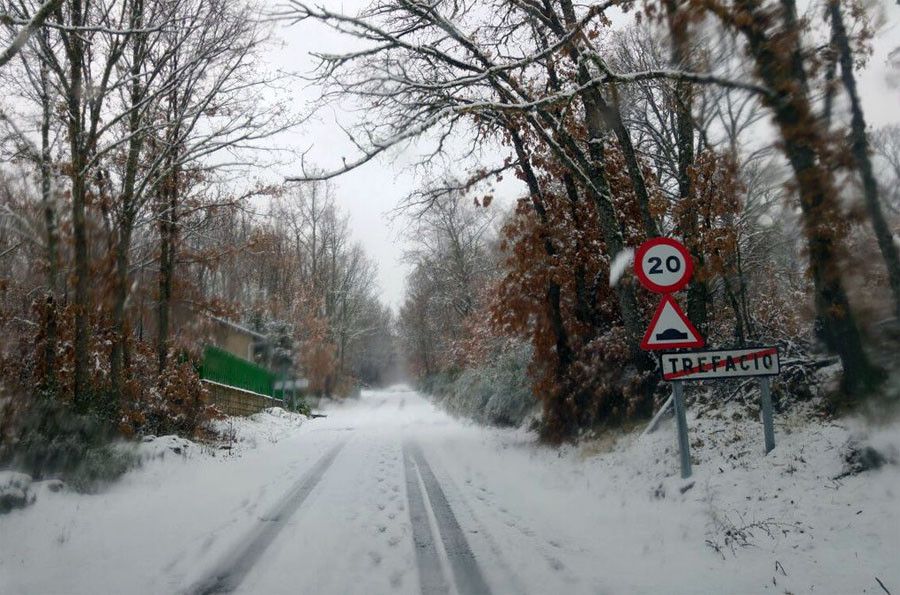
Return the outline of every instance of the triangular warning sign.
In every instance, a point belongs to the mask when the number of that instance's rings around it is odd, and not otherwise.
[[[683,348],[694,348],[703,347],[705,343],[703,339],[672,296],[667,294],[663,298],[653,317],[649,327],[641,343],[641,348],[645,350],[659,350]]]

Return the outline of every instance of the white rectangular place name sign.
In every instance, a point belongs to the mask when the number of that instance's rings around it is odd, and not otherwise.
[[[707,379],[756,376],[772,376],[780,374],[780,365],[777,347],[758,347],[754,348],[714,351],[702,351],[674,353],[665,353],[660,356],[663,379],[667,381],[684,380],[703,380]]]

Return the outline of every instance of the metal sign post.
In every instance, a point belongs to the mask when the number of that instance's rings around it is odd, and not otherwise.
[[[780,374],[779,349],[773,346],[710,351],[684,351],[664,353],[660,355],[660,368],[664,381],[672,382],[673,392],[672,398],[676,420],[682,478],[691,477],[690,447],[687,427],[683,383],[687,381],[759,376],[766,455],[775,447],[773,416],[769,377]],[[647,290],[664,295],[639,347],[644,350],[653,351],[702,347],[705,342],[671,295],[686,287],[692,275],[693,265],[689,251],[679,241],[669,238],[653,238],[640,245],[635,255],[634,271],[639,281]],[[658,413],[651,426],[658,420]]]
[[[702,347],[706,343],[671,294],[686,287],[693,273],[693,264],[690,253],[684,245],[672,238],[653,238],[639,245],[635,257],[635,273],[642,286],[655,293],[664,295],[640,344],[641,349],[649,351]],[[674,380],[672,398],[676,419],[682,479],[691,476],[690,446],[687,426],[683,384],[682,380]]]
[[[686,479],[692,475],[691,465],[690,448],[686,418],[686,414],[683,396],[683,382],[676,379],[673,383],[673,402],[676,419],[678,443],[679,444],[681,471],[681,477]]]
[[[773,450],[775,446],[774,428],[773,419],[773,409],[770,391],[770,380],[768,376],[764,376],[759,379],[760,390],[761,394],[762,408],[761,412],[764,430],[765,450],[767,454]]]
[[[775,448],[775,442],[770,377],[780,374],[780,362],[778,348],[773,345],[749,348],[709,351],[689,351],[660,354],[660,364],[663,380],[672,382],[676,396],[682,392],[680,386],[685,381],[697,381],[758,376],[761,396],[761,414],[764,432],[766,455]],[[681,429],[679,420],[679,434]]]

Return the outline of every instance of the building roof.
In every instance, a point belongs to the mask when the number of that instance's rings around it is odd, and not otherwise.
[[[266,335],[253,330],[232,321],[222,318],[210,315],[209,318],[216,322],[221,324],[233,330],[253,337],[259,340],[265,340],[267,339]]]

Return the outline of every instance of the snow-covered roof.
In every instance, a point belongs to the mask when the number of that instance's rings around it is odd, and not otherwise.
[[[302,378],[295,378],[295,379],[284,381],[276,381],[273,388],[277,391],[286,390],[301,390],[309,388],[309,383],[308,379]]]
[[[267,336],[230,320],[210,315],[209,318],[231,329],[254,337],[260,340],[266,340]]]

